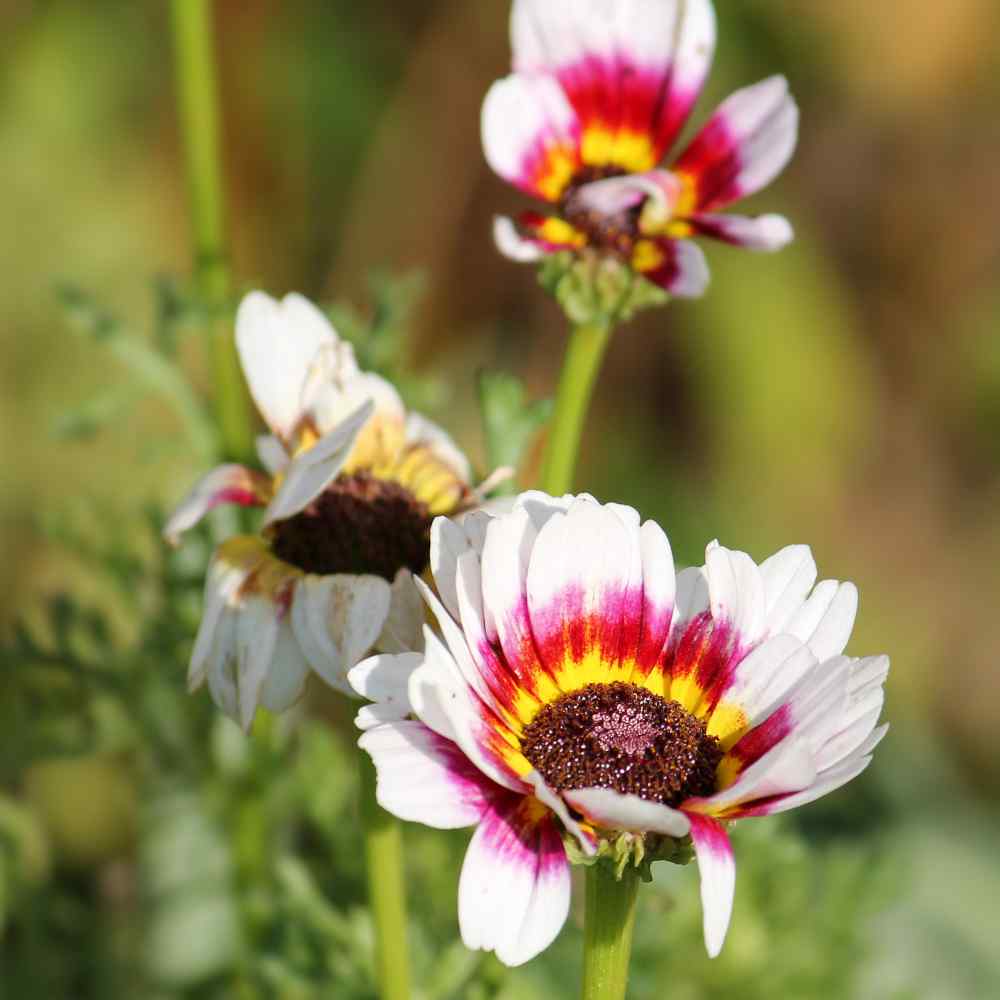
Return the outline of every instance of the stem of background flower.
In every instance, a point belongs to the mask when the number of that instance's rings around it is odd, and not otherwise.
[[[558,496],[571,491],[585,418],[611,332],[611,326],[602,324],[583,324],[573,329],[563,364],[541,477],[541,488],[552,495]]]
[[[245,461],[253,454],[253,427],[246,393],[226,313],[229,304],[230,282],[223,216],[223,193],[219,149],[218,105],[211,14],[213,5],[205,0],[172,0],[171,6],[175,61],[175,77],[179,118],[185,161],[195,253],[195,278],[200,300],[208,314],[206,332],[213,371],[217,416],[224,455],[228,460]]]
[[[366,753],[359,751],[360,773],[360,810],[365,846],[369,903],[375,930],[375,950],[376,978],[380,1000],[409,1000],[410,995],[408,946],[402,846],[399,822],[378,806],[375,795],[376,777],[374,766]]]
[[[586,868],[585,918],[584,931],[584,962],[582,996],[583,1000],[623,1000],[626,990],[635,916],[635,904],[640,878],[634,869],[626,868],[618,881],[610,867],[601,862]]]

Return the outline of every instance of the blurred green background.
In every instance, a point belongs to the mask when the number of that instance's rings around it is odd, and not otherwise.
[[[724,957],[709,964],[700,945],[695,872],[669,870],[643,895],[633,997],[983,997],[1000,994],[997,839],[1000,698],[1000,126],[1000,9],[995,0],[749,1],[720,4],[717,66],[698,116],[733,88],[783,70],[802,106],[802,143],[789,171],[752,206],[788,214],[799,239],[776,258],[707,246],[714,282],[707,299],[650,313],[615,337],[589,425],[578,484],[603,498],[628,502],[666,526],[681,564],[696,562],[712,537],[761,558],[787,542],[810,542],[823,575],[856,580],[863,598],[851,653],[890,652],[889,737],[862,781],[797,816],[737,829],[738,901]],[[199,541],[170,557],[155,543],[155,521],[202,469],[161,398],[134,398],[132,375],[92,337],[74,335],[55,291],[61,281],[84,288],[122,320],[126,334],[151,343],[175,301],[161,276],[188,273],[190,249],[165,3],[0,1],[0,281],[1,627],[26,617],[44,649],[13,643],[0,677],[0,997],[372,997],[369,930],[357,857],[347,709],[317,694],[296,735],[281,729],[264,745],[247,745],[206,703],[183,695],[185,661],[198,612]],[[217,2],[216,6],[232,257],[237,284],[373,309],[372,270],[423,271],[426,289],[407,328],[406,361],[423,377],[421,398],[484,465],[471,373],[481,367],[516,371],[536,397],[551,394],[565,338],[561,318],[527,269],[502,260],[490,244],[490,216],[524,204],[487,170],[479,148],[478,109],[488,84],[507,69],[506,2],[363,3]],[[465,837],[407,829],[421,997],[571,997],[581,935],[574,921],[544,958],[510,974],[455,945],[455,880]],[[197,338],[181,338],[179,356],[202,392],[208,381]]]

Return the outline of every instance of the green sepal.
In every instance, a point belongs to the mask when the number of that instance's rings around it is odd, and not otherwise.
[[[559,303],[572,325],[595,324],[613,326],[629,320],[643,309],[665,305],[671,298],[663,289],[649,281],[618,258],[587,249],[579,252],[566,251],[546,256],[539,266],[539,282]]]
[[[571,864],[589,867],[598,864],[605,864],[613,871],[616,879],[620,881],[627,867],[637,869],[642,882],[652,882],[651,865],[657,861],[665,861],[679,865],[687,865],[695,858],[690,837],[676,838],[650,833],[636,833],[622,831],[601,836],[594,854],[585,854],[575,837],[567,833],[563,837],[567,857]]]

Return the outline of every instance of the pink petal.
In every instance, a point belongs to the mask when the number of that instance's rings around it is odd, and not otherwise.
[[[769,252],[780,250],[793,240],[794,233],[790,224],[783,216],[771,214],[751,218],[746,216],[706,213],[692,215],[688,220],[699,235],[711,237],[750,250]]]
[[[642,601],[638,540],[614,510],[586,500],[577,500],[565,514],[553,516],[539,533],[531,553],[526,584],[530,631],[545,670],[567,691],[591,682],[615,679],[624,632],[641,623]],[[600,675],[576,677],[576,671],[600,664]]]
[[[721,105],[672,167],[675,172],[685,175],[693,181],[696,191],[697,212],[710,212],[761,190],[779,174],[791,157],[797,141],[798,108],[788,91],[787,80],[777,76],[736,92]]]
[[[728,835],[721,824],[710,818],[693,814],[689,817],[691,825],[690,833],[695,851],[700,875],[704,933],[706,948],[710,957],[715,959],[721,951],[731,918],[735,889],[735,861]]]
[[[358,742],[360,747],[370,754],[377,771],[377,800],[385,810],[406,821],[417,822],[439,829],[451,829],[469,826],[478,822],[487,809],[490,798],[501,792],[470,763],[458,746],[416,721],[396,721],[380,725],[362,734]]]
[[[507,795],[496,799],[491,808],[485,812],[466,853],[459,884],[459,921],[463,941],[468,948],[492,951],[508,967],[523,964],[545,949],[556,938],[568,915],[571,891],[570,868],[553,815],[539,806],[537,800]]]
[[[515,0],[510,24],[515,68],[518,72],[555,75],[560,82],[582,125],[610,137],[593,148],[608,155],[603,159],[588,157],[593,166],[609,161],[636,172],[654,166],[682,128],[700,92],[712,59],[715,37],[714,11],[708,0],[615,0],[607,4],[590,0]],[[637,151],[635,137],[647,139],[645,151]]]
[[[552,202],[557,201],[579,165],[579,127],[576,115],[558,82],[552,76],[515,74],[493,84],[484,101],[481,118],[482,141],[487,162],[498,175],[528,194]]]
[[[701,249],[692,240],[674,240],[666,238],[653,238],[647,241],[658,249],[658,254],[650,257],[648,265],[641,257],[634,258],[633,265],[648,280],[659,286],[672,295],[681,298],[699,298],[707,291],[710,278],[707,262]]]
[[[223,504],[236,504],[242,506],[265,506],[271,494],[271,484],[269,479],[261,473],[236,464],[227,464],[217,468],[202,478],[169,518],[163,530],[164,537],[172,544],[177,544],[181,534],[195,525],[211,510]]]

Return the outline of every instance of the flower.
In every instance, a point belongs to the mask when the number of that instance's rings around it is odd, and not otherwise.
[[[710,68],[715,40],[715,15],[710,0],[514,0],[511,22],[514,73],[492,85],[482,108],[482,133],[486,159],[497,174],[526,193],[556,206],[555,214],[524,213],[516,226],[508,217],[495,220],[495,235],[499,250],[516,261],[535,261],[552,252],[592,249],[619,259],[673,295],[699,297],[709,281],[703,252],[688,237],[707,236],[754,250],[777,250],[793,239],[791,225],[780,215],[749,217],[719,213],[721,209],[767,186],[787,164],[796,145],[798,112],[784,77],[776,76],[730,95],[667,170],[659,165],[685,126]]]
[[[757,566],[747,554],[709,544],[704,566],[675,573],[671,549],[662,528],[625,506],[527,492],[505,516],[470,515],[461,525],[437,518],[432,529],[432,568],[439,597],[420,587],[438,622],[441,638],[425,627],[425,652],[368,658],[348,678],[373,704],[359,712],[360,744],[375,760],[380,805],[400,817],[440,828],[475,826],[459,884],[459,921],[466,946],[491,950],[511,966],[528,960],[552,942],[566,918],[570,895],[570,854],[593,856],[623,843],[638,848],[633,856],[675,857],[689,837],[700,869],[706,945],[712,957],[722,948],[732,907],[736,868],[726,828],[732,821],[791,809],[831,792],[864,771],[886,727],[876,728],[889,664],[885,657],[855,659],[842,655],[853,626],[858,596],[852,583],[815,582],[817,569],[807,546],[787,547]]]
[[[359,371],[351,346],[339,338],[323,314],[303,297],[289,294],[281,303],[258,291],[244,298],[236,319],[236,344],[251,393],[272,434],[258,439],[258,453],[266,472],[224,464],[203,478],[170,518],[164,533],[172,541],[220,503],[267,507],[260,534],[232,536],[216,549],[207,573],[204,614],[190,661],[189,686],[194,691],[206,681],[220,709],[249,729],[259,703],[278,713],[299,699],[310,667],[334,688],[352,694],[345,673],[374,647],[397,652],[419,646],[423,611],[410,575],[425,570],[429,554],[429,529],[434,515],[457,513],[472,505],[479,495],[469,487],[469,463],[444,431],[417,413],[407,412],[395,388],[377,375]]]

